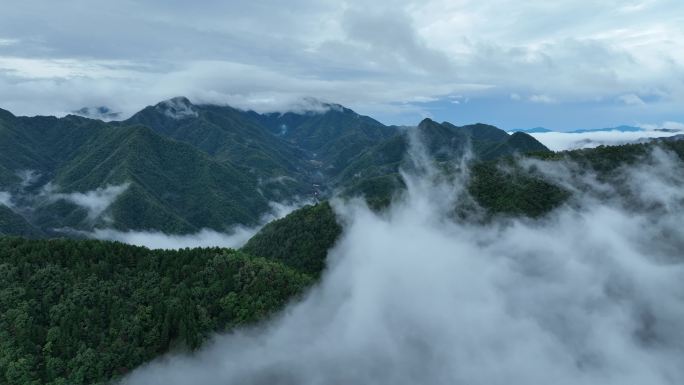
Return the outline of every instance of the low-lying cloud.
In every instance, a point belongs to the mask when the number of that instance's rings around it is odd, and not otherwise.
[[[87,210],[89,220],[94,220],[100,217],[119,196],[127,190],[130,184],[126,183],[118,185],[112,185],[85,192],[57,193],[54,186],[50,183],[43,188],[42,195],[52,202],[63,200],[74,204]]]
[[[285,216],[294,210],[310,202],[306,201],[289,204],[277,203],[270,203],[271,211],[262,216],[259,225],[252,227],[239,225],[222,232],[209,229],[203,229],[193,234],[172,234],[156,231],[123,231],[107,228],[101,228],[95,229],[91,232],[77,232],[78,234],[97,239],[123,242],[128,244],[147,247],[151,249],[176,249],[206,247],[240,248],[266,224],[271,221]]]
[[[0,191],[0,205],[4,205],[8,207],[13,207],[12,199],[12,195],[8,192],[4,191]]]
[[[614,130],[612,131],[568,132],[554,132],[532,133],[530,134],[546,146],[553,151],[559,151],[598,147],[601,145],[618,145],[630,143],[647,141],[653,138],[666,137],[682,133],[651,130],[637,131],[624,131]]]
[[[605,192],[616,188],[608,182],[600,182],[585,170],[585,175],[570,175],[578,169],[561,163],[548,163],[542,174],[577,185],[572,201],[542,219],[508,219],[486,224],[465,223],[449,214],[456,201],[463,198],[464,177],[451,183],[428,167],[421,177],[406,176],[408,192],[385,213],[375,213],[359,201],[334,204],[345,225],[344,235],[328,255],[328,270],[305,298],[263,325],[217,337],[201,350],[191,355],[170,354],[138,369],[120,383],[127,385],[234,384],[549,384],[681,384],[684,380],[684,292],[681,283],[684,278],[684,238],[680,225],[684,219],[684,163],[677,157],[659,150],[641,167],[615,173],[629,200]]]
[[[84,234],[95,239],[117,241],[133,245],[142,246],[152,249],[181,249],[186,248],[209,247],[240,248],[243,245],[255,234],[258,229],[244,227],[239,227],[227,232],[219,232],[208,229],[204,229],[195,234],[181,235],[177,235],[154,231],[150,232],[124,231],[120,231],[112,229],[96,229],[92,232]]]

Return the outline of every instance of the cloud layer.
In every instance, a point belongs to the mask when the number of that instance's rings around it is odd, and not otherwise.
[[[530,134],[546,146],[553,151],[559,151],[598,147],[601,145],[618,145],[630,143],[645,142],[653,138],[673,136],[683,132],[666,132],[653,130],[635,131],[626,132],[617,130],[612,131],[578,132],[579,133],[561,132],[555,132],[533,133]]]
[[[468,110],[464,104],[436,109],[424,103],[456,96],[493,100],[525,113],[539,112],[553,104],[566,107],[555,111],[557,126],[563,125],[564,117],[585,116],[584,124],[590,126],[592,117],[604,114],[616,124],[637,121],[683,120],[679,107],[684,101],[684,32],[681,27],[684,3],[677,0],[636,0],[528,2],[509,0],[480,1],[470,0],[393,0],[371,5],[358,0],[334,1],[295,0],[286,5],[270,0],[250,4],[212,0],[199,5],[178,1],[68,1],[8,0],[0,19],[0,105],[21,114],[60,113],[103,104],[128,115],[146,105],[177,95],[186,95],[199,102],[215,102],[262,110],[286,109],[305,95],[345,104],[393,123],[415,123],[420,116],[461,117]],[[487,110],[481,110],[473,119],[487,117]],[[527,120],[529,125],[549,124]]]
[[[335,208],[346,224],[344,235],[328,256],[328,271],[304,299],[261,326],[218,337],[194,355],[169,355],[135,371],[121,382],[126,385],[227,384],[489,384],[678,384],[684,381],[684,332],[680,327],[684,317],[684,263],[681,252],[684,242],[680,227],[684,211],[684,166],[679,158],[658,149],[642,166],[615,175],[628,202],[621,200],[611,186],[570,165],[536,162],[536,170],[578,192],[570,203],[540,220],[504,220],[484,225],[463,223],[448,214],[456,201],[464,198],[463,179],[450,184],[417,156],[416,160],[423,177],[406,176],[408,194],[386,213],[376,214],[360,202],[338,203]]]
[[[169,234],[157,231],[121,231],[109,228],[98,228],[90,232],[76,232],[87,237],[104,240],[117,241],[133,245],[143,246],[153,249],[173,249],[209,247],[240,248],[266,224],[276,219],[282,218],[291,212],[311,202],[307,201],[300,201],[289,204],[278,203],[274,202],[270,203],[271,211],[263,215],[259,225],[252,227],[236,226],[221,232],[209,229],[203,229],[194,234]]]

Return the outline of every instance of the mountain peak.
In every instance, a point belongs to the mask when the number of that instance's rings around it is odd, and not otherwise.
[[[514,132],[522,132],[530,134],[533,133],[546,133],[551,132],[553,131],[543,127],[533,127],[535,128],[519,129],[512,129],[509,131]]]
[[[170,118],[176,120],[198,117],[199,115],[195,106],[191,103],[189,99],[183,96],[179,96],[161,102],[156,105],[155,109]]]
[[[430,118],[425,118],[419,123],[418,127],[420,128],[424,128],[433,125],[437,125],[439,124]]]

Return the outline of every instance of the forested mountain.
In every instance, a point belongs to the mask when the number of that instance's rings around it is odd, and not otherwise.
[[[401,167],[408,167],[406,154],[409,148],[409,135],[415,134],[418,140],[437,162],[449,162],[457,159],[469,152],[474,159],[483,160],[490,160],[511,155],[535,152],[551,152],[530,135],[523,133],[515,133],[511,135],[493,126],[482,124],[469,125],[459,127],[447,122],[441,124],[425,118],[417,127],[413,133],[407,131],[380,143],[354,158],[336,179],[337,184],[342,187],[347,195],[364,195],[367,199],[383,201],[391,191],[401,186],[402,182],[398,172]]]
[[[398,134],[398,128],[391,126],[387,126],[369,117],[360,115],[351,110],[340,105],[321,103],[318,111],[258,114],[252,111],[245,113],[249,118],[267,128],[275,135],[307,151],[313,160],[327,176],[334,176],[348,164],[349,160],[373,146]]]
[[[495,217],[538,217],[547,214],[572,198],[572,192],[521,166],[516,158],[506,157],[499,159],[474,163],[470,171],[468,191],[477,206],[474,218],[469,219],[478,221],[491,219]],[[341,233],[340,223],[328,201],[317,205],[305,207],[293,212],[284,218],[268,224],[243,247],[246,252],[284,262],[290,266],[299,267],[306,266],[305,272],[315,275],[324,269],[327,252],[335,243]],[[674,141],[662,141],[645,144],[630,144],[618,146],[608,146],[555,153],[549,152],[535,152],[533,158],[555,162],[570,162],[578,166],[577,172],[594,175],[603,182],[616,187],[616,191],[620,191],[624,180],[613,172],[617,169],[637,166],[642,159],[657,147],[670,151],[684,161],[684,140]],[[378,209],[383,209],[391,195],[400,193],[405,186],[400,184],[379,192],[370,203],[380,203]],[[474,207],[461,207],[456,209],[472,210]],[[463,216],[469,213],[458,212]]]
[[[312,111],[260,114],[224,106],[192,104],[187,98],[177,97],[145,108],[125,121],[108,123],[71,115],[60,119],[52,117],[16,117],[6,111],[0,111],[0,191],[10,196],[13,204],[5,208],[2,232],[15,235],[76,234],[71,230],[90,231],[95,228],[160,231],[171,233],[190,233],[205,228],[221,231],[235,224],[254,225],[269,208],[268,203],[327,197],[340,192],[344,195],[362,195],[381,202],[402,184],[397,172],[405,164],[410,132],[416,132],[427,144],[428,150],[441,161],[455,158],[471,147],[476,158],[491,159],[516,153],[548,150],[524,132],[511,135],[495,127],[481,124],[459,127],[446,123],[439,124],[426,118],[416,129],[388,126],[339,105],[320,103]]]
[[[316,276],[323,270],[325,260],[328,250],[342,233],[342,228],[336,219],[333,209],[327,201],[319,204],[302,208],[281,219],[273,221],[262,228],[259,233],[252,237],[242,249],[246,253],[262,256],[282,263],[305,273]]]
[[[326,254],[342,234],[342,225],[328,201],[305,207],[267,225],[239,251],[220,249],[188,249],[177,251],[156,251],[116,243],[84,240],[34,240],[0,237],[0,361],[0,382],[8,384],[103,384],[170,350],[184,351],[199,346],[211,333],[260,320],[280,308],[316,280],[326,266]],[[541,216],[572,200],[573,192],[544,178],[513,155],[490,160],[474,160],[467,188],[476,207],[454,207],[454,215],[473,215],[475,221],[487,221],[495,217]],[[147,186],[152,180],[138,173],[149,170],[163,181],[165,172],[177,173],[184,159],[195,159],[191,164],[208,164],[206,172],[228,178],[235,177],[212,167],[226,167],[190,145],[159,136],[150,129],[139,127],[104,128],[96,132],[97,144],[90,145],[91,152],[74,153],[68,164],[103,164],[102,170],[113,170],[109,182],[118,183],[117,175],[126,170],[136,185]],[[635,165],[658,145],[684,158],[684,141],[665,141],[558,153],[543,151],[533,153],[532,158],[554,162],[568,160],[579,166],[576,172],[591,172],[606,183],[620,184],[613,171]],[[404,152],[406,143],[400,134],[381,144],[385,152],[373,151],[374,156],[388,156],[372,164],[378,169],[387,164],[385,176],[403,161],[391,151]],[[6,205],[0,205],[0,232],[8,222],[32,236],[35,229]],[[149,153],[169,165],[177,164],[161,156],[167,152],[160,147],[169,148],[170,154],[193,154],[180,156],[177,166],[152,167],[132,154]],[[55,172],[60,183],[88,183],[89,172],[66,168]],[[457,137],[461,134],[452,127],[430,123],[428,127],[444,138]],[[378,195],[380,200],[402,193],[403,185],[399,184]],[[431,153],[438,166],[446,153],[438,150]],[[107,148],[121,141],[131,150]],[[98,166],[83,167],[97,177]],[[201,174],[200,169],[189,169],[188,174]],[[100,156],[106,159],[88,160]]]
[[[8,385],[57,384],[61,385],[102,384],[171,349],[192,349],[197,347],[213,332],[256,321],[279,309],[311,283],[311,277],[279,263],[249,256],[233,250],[203,249],[172,251],[155,251],[121,244],[96,241],[50,240],[25,240],[13,238],[0,238],[0,374],[0,383]]]
[[[307,183],[306,177],[311,168],[307,161],[308,154],[298,147],[293,146],[274,135],[266,128],[247,119],[243,112],[228,106],[202,105],[193,105],[187,98],[177,97],[145,108],[121,124],[126,125],[143,125],[166,137],[188,143],[212,156],[219,161],[227,161],[250,172],[264,180],[284,176],[291,176],[295,182],[291,187],[295,192]]]
[[[15,214],[47,232],[64,227],[86,230],[95,226],[110,226],[121,229],[155,229],[172,232],[188,232],[207,227],[222,230],[228,225],[238,223],[247,224],[254,223],[268,208],[268,200],[281,198],[276,189],[260,194],[255,193],[260,186],[257,179],[227,162],[219,162],[192,146],[163,137],[142,126],[111,126],[98,121],[71,116],[62,119],[38,117],[34,118],[18,118],[5,113],[0,125],[0,140],[3,177],[0,191],[5,191],[13,197]],[[92,217],[88,211],[88,203],[98,204],[97,199],[108,200],[96,192],[111,186],[125,186],[118,196],[110,197],[103,211]],[[8,228],[5,233],[26,235],[25,230]],[[70,195],[72,191],[85,201],[85,207]]]

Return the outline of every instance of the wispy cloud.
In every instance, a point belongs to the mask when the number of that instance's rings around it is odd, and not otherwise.
[[[11,208],[13,207],[12,199],[12,195],[8,192],[4,191],[0,191],[0,205],[4,205]]]
[[[100,217],[118,197],[128,189],[130,183],[126,183],[119,185],[112,185],[95,189],[91,191],[82,192],[60,193],[55,191],[56,187],[52,184],[47,184],[41,192],[41,196],[51,202],[62,200],[72,203],[87,210],[89,219],[94,220]]]
[[[153,249],[175,249],[205,247],[214,247],[237,248],[242,246],[266,224],[276,219],[282,218],[294,210],[311,202],[307,201],[300,201],[289,204],[277,203],[270,203],[271,211],[262,216],[259,224],[253,227],[241,226],[235,226],[223,232],[207,229],[203,229],[196,233],[190,234],[172,234],[156,231],[121,231],[109,228],[97,228],[92,231],[77,231],[62,229],[62,231],[70,232],[91,238],[123,242],[129,244],[147,247]]]

